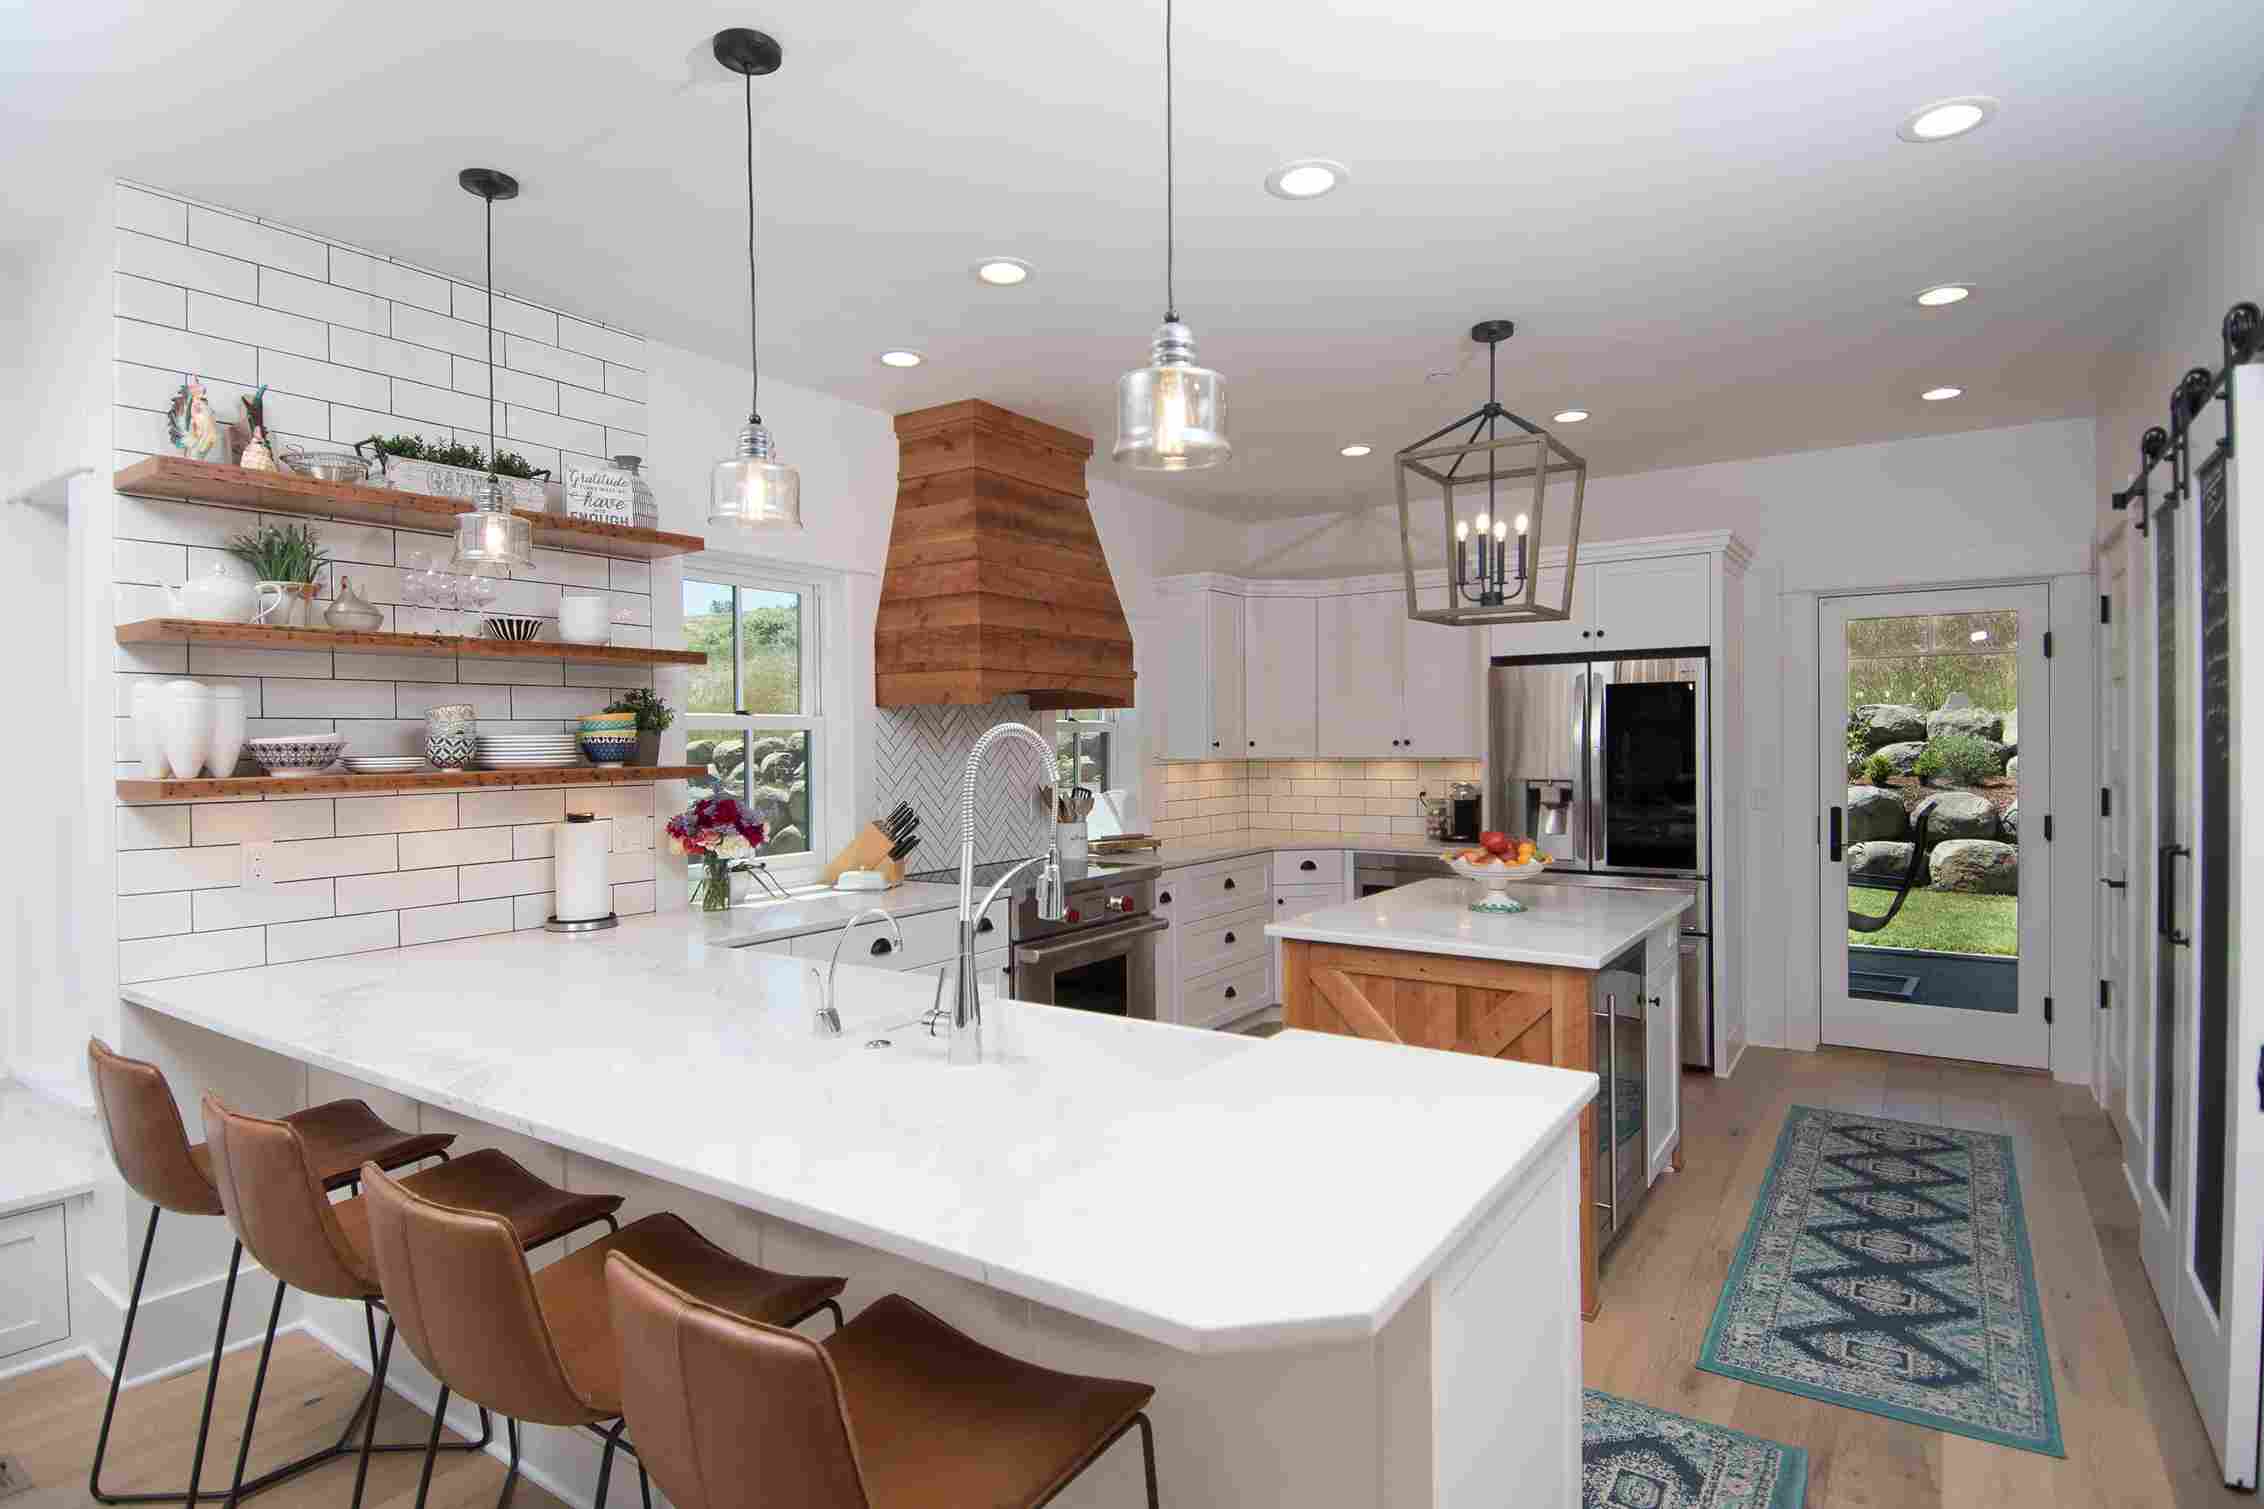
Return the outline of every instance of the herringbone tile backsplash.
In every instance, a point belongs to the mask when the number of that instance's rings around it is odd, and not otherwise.
[[[904,862],[913,873],[957,865],[960,790],[966,759],[979,736],[996,723],[1012,721],[1040,730],[1040,718],[1022,697],[1006,697],[981,706],[914,706],[877,708],[874,723],[873,787],[862,818],[881,817],[902,800],[919,814],[921,846]],[[993,750],[986,760],[978,790],[976,860],[983,863],[1023,858],[1039,852],[1049,838],[1049,817],[1037,794],[1040,786],[1050,789],[1054,773],[1033,748],[1020,740]]]

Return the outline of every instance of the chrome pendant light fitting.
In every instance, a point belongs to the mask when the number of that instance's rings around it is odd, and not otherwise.
[[[516,199],[521,189],[516,178],[492,168],[467,168],[458,173],[459,186],[485,203],[488,400],[488,472],[475,487],[473,511],[458,515],[455,523],[452,568],[460,573],[490,577],[533,566],[530,522],[510,509],[494,467],[497,455],[494,341],[493,206],[497,201]]]
[[[767,34],[747,28],[731,28],[716,33],[711,46],[719,64],[742,77],[745,88],[748,277],[750,318],[750,410],[747,424],[738,431],[733,452],[713,467],[708,522],[712,525],[729,525],[747,529],[802,529],[798,470],[778,460],[774,440],[759,414],[759,349],[758,345],[752,78],[777,72],[784,56],[780,44]]]
[[[1173,2],[1165,0],[1164,61],[1165,65],[1166,227],[1166,312],[1153,337],[1150,364],[1124,373],[1119,381],[1118,432],[1112,458],[1142,470],[1172,471],[1201,469],[1222,464],[1232,456],[1226,425],[1224,383],[1218,372],[1196,365],[1193,333],[1177,314],[1175,286],[1175,167],[1172,50]]]

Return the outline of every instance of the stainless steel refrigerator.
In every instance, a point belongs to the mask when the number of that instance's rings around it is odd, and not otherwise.
[[[1490,668],[1486,819],[1488,827],[1535,838],[1555,862],[1544,878],[1549,883],[1682,890],[1691,896],[1680,939],[1681,1050],[1685,1065],[1712,1066],[1711,1003],[1708,663],[1704,653],[1614,659],[1495,657]]]

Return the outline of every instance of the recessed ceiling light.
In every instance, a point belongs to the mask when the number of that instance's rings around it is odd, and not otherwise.
[[[1286,163],[1268,175],[1265,184],[1267,191],[1278,197],[1291,200],[1305,200],[1322,196],[1348,181],[1348,173],[1342,164],[1327,159],[1309,158]]]
[[[1972,95],[1940,100],[1912,112],[1899,126],[1897,133],[1903,140],[1915,143],[1928,143],[1948,140],[1968,133],[1989,121],[2000,109],[2000,102],[1990,96]]]
[[[1919,292],[1913,296],[1914,303],[1921,307],[1931,308],[1947,306],[1964,301],[1971,296],[1973,289],[1968,285],[1952,283],[1930,287]]]
[[[1923,391],[1920,396],[1924,401],[1935,402],[1950,400],[1962,396],[1964,389],[1956,386],[1939,386]]]
[[[1033,272],[1031,264],[1018,258],[1006,257],[992,257],[980,261],[974,265],[974,274],[982,282],[995,286],[1014,286],[1025,282]]]
[[[1557,412],[1554,416],[1554,422],[1565,424],[1572,424],[1586,421],[1590,416],[1590,412],[1584,409],[1573,408]]]
[[[1372,453],[1372,446],[1362,443],[1354,443],[1340,447],[1340,455],[1349,458],[1363,457]]]
[[[911,368],[920,365],[925,359],[919,352],[903,349],[892,349],[881,353],[879,359],[882,364],[896,368]]]

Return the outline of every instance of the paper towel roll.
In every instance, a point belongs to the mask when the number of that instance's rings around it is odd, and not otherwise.
[[[612,845],[613,820],[571,814],[564,822],[553,826],[554,884],[554,917],[561,922],[591,921],[612,914],[609,857]]]

